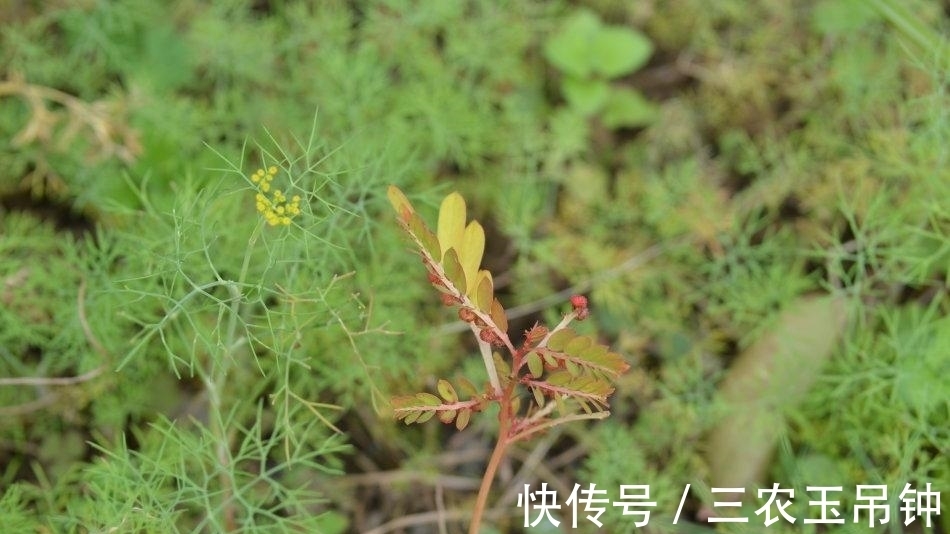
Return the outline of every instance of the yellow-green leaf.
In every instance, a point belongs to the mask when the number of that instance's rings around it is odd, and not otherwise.
[[[605,345],[599,344],[594,344],[578,352],[577,356],[582,359],[592,363],[599,364],[603,363],[609,352],[609,348]]]
[[[577,377],[580,375],[581,371],[580,367],[574,362],[570,360],[565,360],[565,367],[569,374],[573,377]]]
[[[400,189],[394,185],[390,185],[387,191],[387,195],[392,206],[398,215],[405,220],[414,212],[414,210],[410,202]]]
[[[495,364],[496,370],[499,375],[499,380],[506,381],[511,372],[510,366],[506,360],[497,352],[493,352],[493,359]]]
[[[456,428],[460,431],[467,427],[468,423],[469,423],[472,411],[467,409],[460,410],[456,419]]]
[[[441,260],[441,249],[437,238],[417,214],[411,214],[407,222],[410,231],[419,241],[427,253],[436,261]]]
[[[432,410],[426,411],[421,413],[415,422],[418,424],[424,423],[431,419],[435,415],[436,411]]]
[[[448,410],[440,411],[438,414],[439,420],[446,424],[451,423],[455,418],[457,414],[457,411],[453,409],[454,410]]]
[[[451,383],[443,379],[440,379],[437,384],[437,389],[439,393],[446,402],[450,403],[454,403],[458,401],[458,397],[457,393]]]
[[[481,270],[476,277],[476,290],[474,294],[474,300],[477,308],[481,311],[486,312],[490,312],[493,296],[493,280],[490,272],[486,270]]]
[[[416,398],[425,406],[438,406],[442,404],[442,401],[436,396],[432,394],[423,392],[416,394]]]
[[[474,397],[478,395],[479,391],[476,387],[471,381],[464,377],[458,377],[457,382],[463,393],[464,393],[469,397]]]
[[[554,333],[549,339],[547,343],[548,348],[555,351],[562,351],[569,341],[575,338],[576,334],[569,328],[565,328]]]
[[[576,355],[593,344],[593,339],[587,336],[578,336],[571,340],[564,346],[563,351],[564,352],[571,355]]]
[[[419,411],[413,411],[403,418],[404,423],[407,425],[411,424],[417,421],[421,416],[425,412]]]
[[[463,234],[463,238],[458,251],[463,269],[466,275],[467,283],[468,287],[475,289],[479,287],[476,282],[484,251],[485,243],[485,235],[481,224],[476,221],[472,221],[465,229]]]
[[[533,394],[536,402],[539,407],[543,408],[545,404],[545,396],[540,388],[532,388]]]
[[[502,332],[507,333],[508,327],[507,315],[504,309],[498,299],[493,299],[490,314],[492,320]]]
[[[535,377],[539,377],[543,374],[544,368],[542,358],[540,354],[536,352],[530,352],[527,357],[527,363],[530,373]]]
[[[460,263],[455,249],[451,248],[445,252],[443,259],[443,268],[446,276],[460,293],[466,294],[466,279]]]
[[[443,198],[439,213],[437,235],[443,256],[450,249],[455,249],[458,254],[463,245],[466,217],[466,206],[463,197],[456,191]]]

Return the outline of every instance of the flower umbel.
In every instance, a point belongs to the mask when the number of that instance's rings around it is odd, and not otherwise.
[[[267,170],[259,169],[251,176],[251,181],[257,184],[258,190],[256,197],[256,208],[270,226],[285,225],[290,225],[292,218],[300,213],[300,202],[302,198],[298,195],[294,195],[289,200],[281,189],[275,189],[271,195],[267,195],[271,190],[271,184],[278,171],[277,167],[271,166]]]

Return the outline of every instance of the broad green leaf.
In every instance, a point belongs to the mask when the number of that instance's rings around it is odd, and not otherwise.
[[[434,410],[426,411],[421,413],[415,422],[418,424],[424,423],[431,419],[436,413],[435,409]]]
[[[459,249],[460,261],[466,276],[467,286],[475,290],[478,286],[476,281],[484,252],[485,242],[485,235],[481,224],[476,221],[472,221],[464,230],[463,239]]]
[[[604,125],[612,129],[623,127],[636,127],[648,125],[655,121],[659,113],[656,105],[645,98],[640,92],[630,89],[612,88],[601,111],[600,117]]]
[[[562,86],[565,98],[572,108],[585,116],[591,116],[600,110],[607,100],[611,89],[608,83],[604,80],[583,78],[570,76],[563,79]]]
[[[566,20],[561,28],[546,41],[544,49],[545,58],[553,65],[565,73],[578,78],[588,78],[595,74],[609,79],[628,74],[643,66],[652,54],[653,45],[647,37],[633,29],[620,26],[605,26],[596,15],[586,10],[580,10]]]
[[[591,55],[591,44],[595,36],[602,28],[602,24],[595,14],[582,9],[566,20],[561,28],[552,35],[546,42],[544,48],[545,58],[553,65],[566,74],[582,78],[588,77],[593,71],[592,63],[596,60]]]
[[[407,425],[411,424],[417,421],[425,412],[419,411],[413,411],[403,418],[404,423]]]
[[[838,297],[801,297],[781,313],[775,326],[738,357],[719,386],[719,397],[727,412],[708,437],[706,457],[710,470],[710,484],[715,487],[751,487],[762,481],[778,439],[783,430],[785,412],[801,401],[820,374],[823,365],[833,352],[846,323],[845,302]]]
[[[458,395],[451,383],[443,379],[440,379],[437,384],[437,389],[439,393],[445,401],[449,403],[453,403],[458,402]]]
[[[400,189],[394,185],[390,185],[387,190],[387,196],[393,208],[398,215],[405,220],[409,214],[414,213],[414,209],[408,199]]]
[[[645,65],[653,51],[653,46],[650,40],[642,34],[632,29],[619,26],[608,26],[595,34],[592,38],[591,49],[593,71],[607,78],[613,78],[629,74]]]
[[[443,267],[445,274],[448,279],[460,293],[465,294],[467,289],[465,276],[460,263],[456,252],[454,248],[450,248],[445,253],[443,259]]]
[[[437,232],[437,236],[443,256],[451,249],[455,249],[458,254],[463,244],[466,216],[466,207],[464,199],[459,193],[454,192],[443,198],[439,213]]]

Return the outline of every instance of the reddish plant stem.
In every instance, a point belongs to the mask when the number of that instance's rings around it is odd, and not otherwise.
[[[478,534],[482,518],[486,509],[488,497],[495,475],[508,447],[512,442],[509,438],[509,430],[511,426],[513,415],[511,409],[511,402],[514,386],[514,382],[509,382],[501,399],[499,415],[499,429],[495,446],[484,473],[477,497],[469,530],[469,534]]]

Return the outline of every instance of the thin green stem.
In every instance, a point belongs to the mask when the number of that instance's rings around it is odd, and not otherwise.
[[[245,342],[244,338],[238,339],[238,329],[243,309],[243,293],[241,289],[246,279],[250,264],[251,252],[260,232],[261,224],[258,224],[248,241],[248,245],[238,280],[225,282],[229,296],[228,320],[220,355],[212,364],[212,370],[205,381],[212,417],[212,434],[217,442],[216,453],[220,468],[219,482],[221,486],[221,510],[224,532],[231,532],[237,529],[235,508],[232,503],[234,496],[234,482],[231,470],[231,462],[230,439],[222,417],[223,411],[222,393],[225,387],[232,364],[235,360],[234,351]]]

